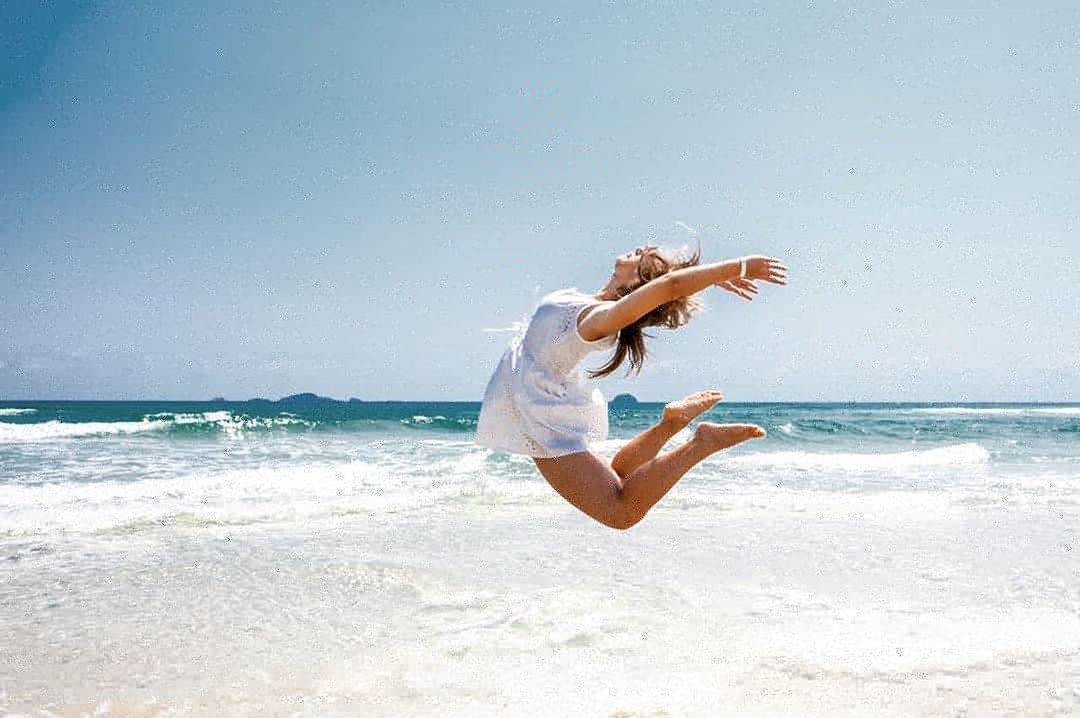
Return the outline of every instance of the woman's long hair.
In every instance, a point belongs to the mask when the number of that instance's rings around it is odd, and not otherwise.
[[[687,323],[693,314],[701,308],[700,302],[689,295],[673,300],[657,307],[631,324],[619,331],[617,347],[608,362],[597,369],[588,371],[590,378],[601,378],[612,374],[629,358],[627,376],[639,373],[647,355],[645,337],[652,337],[644,332],[645,327],[659,326],[670,329],[675,329]],[[663,256],[657,248],[650,248],[643,253],[638,268],[638,279],[628,285],[617,288],[616,293],[621,298],[647,283],[674,270],[697,265],[700,261],[700,246],[690,255],[677,255],[670,259]]]

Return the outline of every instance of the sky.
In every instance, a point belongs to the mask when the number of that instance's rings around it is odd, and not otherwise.
[[[1080,401],[1080,5],[1073,2],[560,2],[214,2],[59,1],[0,4],[0,399],[242,399],[309,391],[337,398],[477,401],[511,334],[483,331],[522,319],[543,293],[564,287],[598,290],[611,273],[614,256],[648,241],[676,247],[693,241],[678,221],[697,229],[705,262],[756,253],[781,258],[790,268],[789,287],[766,286],[752,304],[717,289],[705,293],[706,310],[678,332],[656,329],[640,376],[602,380],[601,391],[659,401],[714,387],[730,401]]]

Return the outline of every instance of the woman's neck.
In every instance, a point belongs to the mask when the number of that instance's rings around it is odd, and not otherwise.
[[[614,277],[612,277],[605,286],[596,292],[595,292],[593,296],[600,301],[616,301],[619,297],[616,291],[617,286]]]

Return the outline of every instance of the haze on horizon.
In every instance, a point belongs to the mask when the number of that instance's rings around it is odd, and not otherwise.
[[[870,10],[855,2],[687,4],[672,8],[649,2],[412,4],[398,7],[333,0],[315,6],[200,0],[175,6],[103,0],[95,2],[8,3],[0,11],[0,270],[0,396],[9,399],[242,399],[308,392],[344,399],[478,400],[510,334],[483,331],[522,319],[540,294],[565,286],[596,289],[607,279],[613,256],[647,240],[680,246],[691,240],[678,221],[700,230],[705,262],[754,252],[783,258],[791,269],[789,288],[765,287],[752,305],[718,290],[704,296],[709,310],[676,334],[655,330],[651,360],[639,378],[602,381],[607,398],[626,391],[648,402],[716,386],[732,401],[1080,401],[1080,160],[1080,6],[1073,3],[888,2]]]

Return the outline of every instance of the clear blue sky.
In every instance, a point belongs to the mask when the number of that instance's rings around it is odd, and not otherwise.
[[[0,11],[0,398],[243,398],[311,391],[341,398],[478,400],[508,338],[482,328],[507,325],[530,310],[535,294],[566,286],[597,289],[610,273],[612,256],[645,241],[685,244],[677,219],[701,230],[706,261],[755,252],[782,257],[792,270],[788,289],[766,288],[752,305],[719,291],[706,295],[709,311],[678,332],[655,331],[652,362],[638,379],[601,382],[607,396],[627,390],[652,401],[715,386],[733,400],[1080,400],[1080,5],[1074,2],[830,2],[688,3],[620,2],[479,3],[235,2],[10,2]]]

